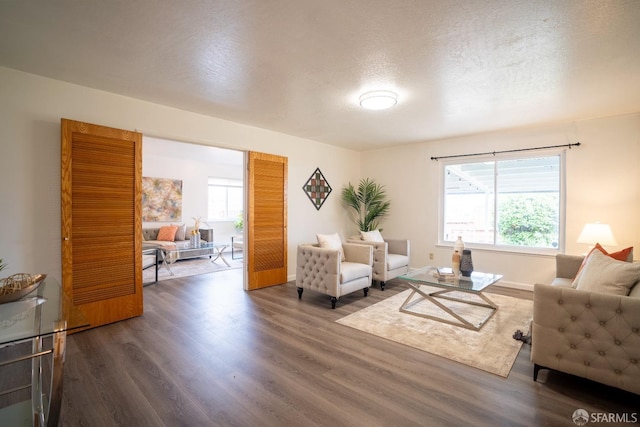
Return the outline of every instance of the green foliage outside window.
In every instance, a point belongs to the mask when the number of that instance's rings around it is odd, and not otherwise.
[[[541,247],[558,247],[558,201],[557,194],[513,194],[503,196],[498,211],[500,215],[498,219],[498,235],[499,243],[522,246]]]
[[[243,211],[240,211],[235,221],[234,222],[234,228],[238,231],[242,231],[243,229]]]

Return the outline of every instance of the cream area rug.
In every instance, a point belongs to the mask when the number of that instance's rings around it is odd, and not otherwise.
[[[533,310],[533,302],[495,294],[486,294],[499,308],[480,330],[476,331],[407,313],[398,310],[412,292],[408,290],[338,320],[338,323],[446,358],[473,367],[507,378],[523,342],[514,339],[513,334],[519,329],[527,334]],[[461,312],[467,312],[462,316],[471,322],[488,314],[487,309],[450,301],[439,300],[449,307]],[[451,316],[427,301],[417,303],[411,307],[412,311],[451,320]],[[470,293],[456,292],[447,295],[471,299],[478,297]]]
[[[169,266],[173,276],[166,267],[159,265],[158,270],[158,281],[203,274],[232,269],[242,268],[244,260],[240,259],[232,260],[230,255],[224,254],[231,267],[228,267],[223,261],[219,260],[212,262],[208,257],[204,257],[177,261]],[[148,284],[155,281],[155,269],[152,267],[143,270],[143,283]]]

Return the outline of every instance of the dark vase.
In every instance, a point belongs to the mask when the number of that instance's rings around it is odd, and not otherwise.
[[[460,264],[460,271],[462,276],[469,277],[473,271],[473,266],[471,254],[471,250],[465,249],[462,254]]]

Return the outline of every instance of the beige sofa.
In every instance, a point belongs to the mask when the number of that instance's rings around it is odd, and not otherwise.
[[[142,232],[143,236],[143,248],[150,248],[157,247],[162,248],[166,257],[168,262],[174,262],[180,259],[180,255],[179,250],[190,248],[190,238],[193,227],[183,226],[181,230],[176,235],[174,241],[162,241],[156,239],[161,227],[151,227],[143,228]],[[213,230],[200,228],[201,241],[209,242],[213,242]],[[211,250],[202,250],[202,256],[211,254]],[[199,255],[191,250],[188,257],[192,258]]]
[[[640,395],[640,286],[636,281],[626,296],[571,288],[584,257],[557,254],[556,261],[557,277],[551,285],[536,284],[534,288],[534,312],[532,326],[532,342],[531,359],[534,364],[534,382],[541,368],[547,368],[575,375],[635,393]],[[611,277],[611,273],[603,273],[603,279]]]

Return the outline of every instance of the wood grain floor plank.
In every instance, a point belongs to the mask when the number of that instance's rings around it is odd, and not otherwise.
[[[359,292],[341,298],[333,311],[327,296],[307,291],[299,301],[294,283],[249,292],[243,291],[240,270],[163,281],[145,288],[145,314],[141,317],[69,336],[61,426],[70,426],[312,426],[558,426],[572,426],[571,415],[579,407],[591,412],[631,412],[640,409],[638,396],[561,373],[542,371],[538,382],[533,382],[529,346],[524,344],[508,378],[503,378],[339,324],[334,321],[405,290],[404,283],[390,280],[384,292],[374,287],[366,298]],[[531,299],[531,293],[493,286],[491,292]]]

